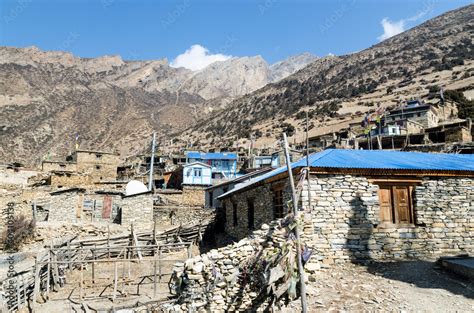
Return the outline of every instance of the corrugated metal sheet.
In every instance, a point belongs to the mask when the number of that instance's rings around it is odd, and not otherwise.
[[[309,158],[310,167],[322,168],[372,169],[413,170],[438,170],[461,171],[474,171],[474,155],[445,154],[437,153],[406,152],[378,150],[355,150],[330,149],[317,153],[311,154]],[[220,196],[219,198],[227,196],[233,193],[246,188],[254,184],[282,173],[286,171],[286,165],[270,172],[240,184],[236,185],[234,189]],[[292,163],[291,168],[306,167],[306,158],[304,157],[298,161]]]
[[[237,155],[234,153],[221,152],[219,153],[212,153],[192,152],[186,152],[186,157],[189,158],[195,159],[210,160],[237,160]]]

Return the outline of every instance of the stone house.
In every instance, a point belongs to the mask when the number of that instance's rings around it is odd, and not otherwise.
[[[126,196],[122,196],[121,219],[121,224],[127,226],[133,224],[136,229],[143,229],[147,230],[152,229],[154,223],[153,202],[153,195],[152,191],[148,191],[144,192]]]
[[[82,215],[83,204],[85,189],[81,188],[69,188],[55,191],[50,193],[51,197],[48,205],[47,204],[48,209],[47,222],[61,222],[76,223],[81,221]]]
[[[238,184],[249,180],[253,178],[268,172],[273,169],[269,167],[264,167],[234,179],[222,182],[216,185],[210,187],[205,190],[205,207],[210,208],[218,209],[222,208],[221,202],[218,197],[227,192],[231,190]]]
[[[76,163],[77,171],[80,173],[85,173],[89,175],[98,180],[117,180],[117,168],[120,163],[120,159],[118,154],[111,152],[98,151],[86,150],[76,150],[72,157],[74,162]]]
[[[59,161],[49,160],[46,160],[42,161],[42,171],[45,172],[51,172],[55,171],[66,172],[75,172],[77,171],[77,167],[75,162],[69,161]]]
[[[408,101],[406,105],[400,108],[388,111],[390,113],[386,115],[384,119],[386,124],[392,124],[403,123],[403,121],[410,120],[419,123],[425,127],[433,127],[438,125],[440,119],[438,113],[438,111],[435,106],[429,104],[425,104],[417,100]]]
[[[474,253],[474,155],[437,154],[375,150],[326,150],[309,156],[310,168],[309,184],[304,180],[299,207],[304,218],[304,230],[303,239],[313,251],[318,260],[328,264],[363,259],[390,260],[413,257],[426,258],[447,254]],[[242,238],[263,224],[284,216],[287,212],[290,193],[286,168],[282,167],[238,185],[232,190],[218,197],[223,203],[226,218],[225,231],[236,238]],[[293,174],[297,175],[306,165],[306,158],[292,164]]]

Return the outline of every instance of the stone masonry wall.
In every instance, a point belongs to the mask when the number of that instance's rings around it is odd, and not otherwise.
[[[266,294],[267,288],[262,285],[252,285],[250,275],[256,275],[253,270],[257,264],[263,264],[263,260],[267,258],[282,246],[288,234],[275,220],[269,225],[265,224],[251,236],[231,245],[218,249],[214,249],[209,252],[175,264],[173,269],[179,280],[184,277],[183,284],[175,290],[180,294],[181,302],[165,304],[162,308],[167,312],[254,312],[266,306],[269,299]],[[291,253],[295,253],[293,249]]]
[[[82,208],[83,195],[77,192],[66,192],[56,195],[52,195],[48,206],[49,210],[48,217],[48,221],[55,222],[62,222],[77,223],[80,219],[81,208]]]
[[[190,186],[184,185],[183,187],[182,200],[182,204],[186,206],[195,206],[204,207],[205,201],[205,188],[200,186]]]
[[[240,239],[245,237],[254,229],[258,229],[263,223],[268,223],[274,219],[273,200],[273,193],[272,189],[274,186],[270,184],[266,185],[263,185],[228,198],[224,199],[226,222],[225,228],[227,233],[235,238]],[[249,230],[248,219],[248,208],[249,200],[254,203],[254,228]],[[283,190],[284,188],[284,211],[288,210],[287,201],[290,200],[291,195],[289,191],[289,185],[285,180]],[[233,203],[237,204],[237,225],[234,225],[233,220]]]
[[[414,212],[416,225],[400,225],[380,226],[379,214],[378,186],[369,182],[367,178],[347,175],[311,177],[311,213],[312,219],[310,232],[306,231],[305,238],[310,246],[315,248],[317,258],[325,264],[339,263],[352,259],[396,260],[409,257],[428,258],[446,254],[453,254],[463,252],[473,253],[474,217],[474,180],[465,178],[426,178],[414,189]],[[308,202],[307,189],[303,194],[303,205],[306,210]]]
[[[304,233],[305,240],[315,249],[318,260],[317,266],[344,262],[357,259],[394,260],[413,257],[430,258],[442,255],[474,252],[474,180],[470,178],[452,178],[446,177],[424,178],[419,186],[414,187],[413,204],[416,225],[381,225],[379,217],[380,211],[378,193],[378,185],[370,183],[367,177],[346,175],[311,175],[311,209],[308,208],[308,200],[307,185],[305,181],[301,204],[305,210],[304,217],[305,222]],[[248,190],[225,199],[226,233],[240,240],[251,232],[248,227],[247,212],[247,198],[254,198],[255,227],[273,220],[273,195],[272,188],[270,184]],[[233,213],[232,200],[237,204],[237,225],[233,226]],[[285,185],[284,203],[290,198],[289,188]]]
[[[143,229],[147,230],[152,229],[153,225],[153,198],[151,193],[145,193],[143,194],[135,195],[122,198],[121,224],[127,226],[133,224],[136,229]]]

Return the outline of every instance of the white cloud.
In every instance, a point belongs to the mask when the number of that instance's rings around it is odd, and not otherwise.
[[[381,22],[382,28],[383,26],[384,33],[380,36],[378,38],[379,41],[382,41],[398,34],[404,32],[405,28],[406,21],[403,19],[399,21],[395,22],[390,21],[388,18],[384,18]]]
[[[416,15],[397,21],[392,21],[387,18],[382,19],[381,24],[383,28],[384,33],[377,38],[380,41],[382,41],[405,31],[408,23],[415,22],[433,10],[434,0],[429,0],[431,1],[426,2],[424,7]]]
[[[214,62],[219,61],[224,61],[229,59],[233,56],[221,54],[210,54],[208,49],[198,44],[193,45],[183,53],[177,56],[169,65],[176,68],[179,67],[183,67],[195,71],[202,69]]]

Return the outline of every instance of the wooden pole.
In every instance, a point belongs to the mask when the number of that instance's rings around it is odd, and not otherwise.
[[[23,302],[26,306],[27,302],[26,286],[24,275],[22,275],[22,281],[23,297]]]
[[[296,193],[291,165],[287,140],[286,133],[283,133],[284,145],[285,155],[287,166],[288,175],[292,193],[293,211],[294,216],[296,223],[295,231],[297,256],[298,264],[298,270],[300,278],[300,286],[301,298],[302,312],[305,313],[307,312],[307,305],[306,294],[305,277],[304,270],[302,262],[301,250],[299,218],[298,209],[298,200],[296,196]]]
[[[107,227],[107,241],[108,255],[109,260],[110,258],[110,229],[108,224]]]
[[[116,262],[114,262],[114,284],[113,297],[112,301],[114,302],[116,297],[117,288],[118,284],[118,263]]]
[[[71,251],[69,250],[70,248],[70,241],[67,241],[68,255],[67,253],[68,259],[68,261],[70,261],[72,257],[71,256]],[[68,269],[70,270],[72,269],[72,265],[70,262],[68,265]]]
[[[91,272],[92,276],[92,283],[95,283],[95,262],[92,262],[91,266],[92,274]],[[95,260],[95,250],[90,251],[92,252],[92,259]]]
[[[17,302],[17,309],[20,310],[21,306],[20,287],[19,282],[19,278],[17,275],[16,282],[16,286]]]
[[[153,291],[153,295],[154,299],[156,297],[157,281],[157,264],[156,255],[154,258],[154,276],[153,283],[154,281]],[[162,251],[160,250],[162,249],[158,248],[160,252]]]
[[[306,162],[307,170],[306,177],[307,175],[308,195],[308,208],[310,212],[311,210],[311,205],[310,178],[310,171],[309,152],[309,134],[308,136],[309,128],[309,124],[308,111],[306,111]]]
[[[50,287],[51,271],[51,250],[49,250],[48,253],[47,274],[47,277],[46,292],[47,297],[49,298]]]
[[[32,311],[35,312],[36,312],[36,303],[38,294],[40,290],[40,264],[38,261],[38,256],[36,256],[35,259],[35,278],[33,295],[32,306]]]
[[[159,249],[159,260],[158,258],[159,264],[159,281],[161,284],[162,272],[162,251],[160,246]]]

